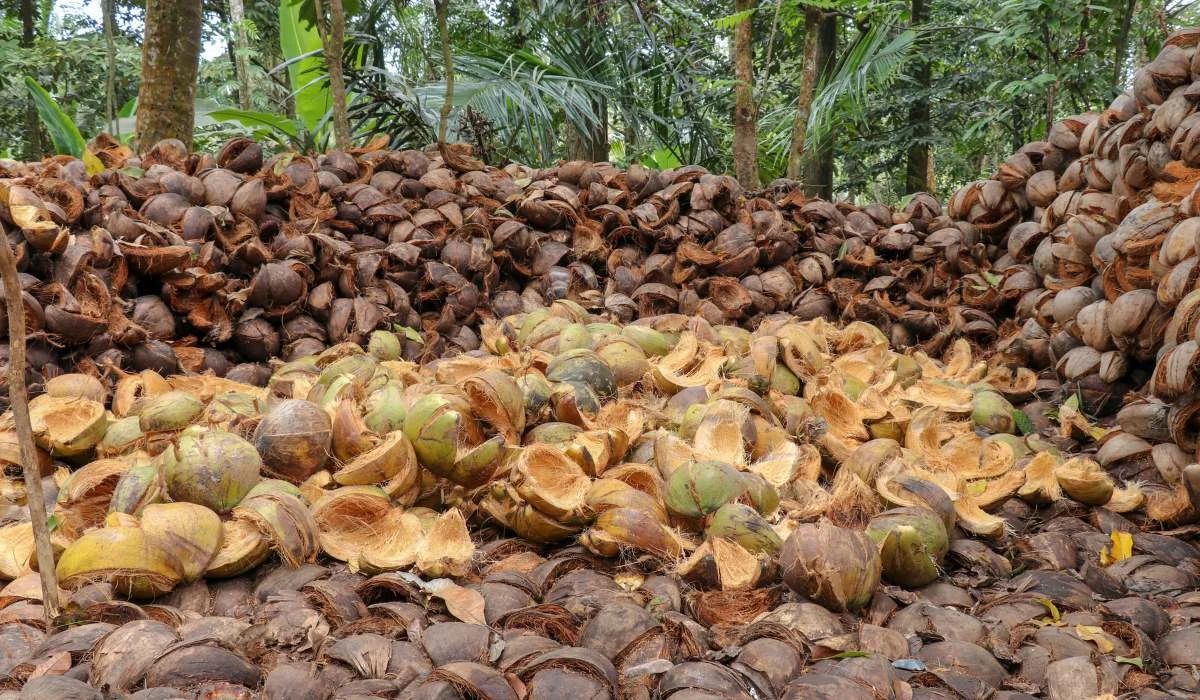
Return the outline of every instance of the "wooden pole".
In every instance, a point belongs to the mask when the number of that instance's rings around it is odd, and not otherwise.
[[[9,330],[9,348],[10,356],[8,368],[9,398],[17,434],[26,490],[26,499],[30,514],[43,597],[43,606],[47,622],[51,623],[58,615],[60,607],[54,557],[49,534],[40,472],[29,415],[27,388],[25,383],[26,347],[25,315],[20,284],[14,256],[9,244],[4,226],[0,223],[0,277],[3,283]]]

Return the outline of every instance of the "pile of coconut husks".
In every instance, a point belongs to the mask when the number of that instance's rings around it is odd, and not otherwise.
[[[28,338],[27,382],[62,611],[47,620],[13,415],[0,418],[0,699],[510,700],[575,698],[856,700],[1200,697],[1200,52],[1200,29],[1180,30],[1105,111],[1072,116],[943,203],[924,193],[899,208],[811,200],[790,180],[754,192],[696,165],[662,171],[574,161],[547,168],[484,165],[463,148],[271,154],[242,137],[207,155],[166,140],[139,154],[103,135],[88,145],[92,158],[0,163],[0,218],[17,260]]]
[[[770,315],[751,331],[679,315],[649,316],[629,325],[603,321],[569,300],[482,324],[480,350],[419,364],[402,359],[403,338],[387,331],[276,366],[265,388],[208,375],[121,374],[112,384],[79,373],[55,376],[29,406],[43,470],[64,612],[45,621],[11,424],[0,434],[6,471],[0,571],[0,687],[16,698],[662,698],[1171,697],[1196,693],[1200,646],[1197,552],[1188,526],[1172,530],[1148,517],[1140,484],[1113,478],[1087,450],[1104,431],[1068,402],[1042,424],[1018,408],[1037,392],[1033,372],[988,365],[960,338],[942,358],[895,350],[876,326]]]

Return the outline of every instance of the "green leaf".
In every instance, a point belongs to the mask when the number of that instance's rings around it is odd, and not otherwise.
[[[395,331],[403,334],[408,340],[424,345],[424,341],[422,336],[419,331],[407,326],[395,325]]]
[[[48,532],[54,532],[61,524],[61,517],[57,514],[51,514],[47,517],[46,524]]]
[[[315,131],[329,109],[331,104],[330,94],[324,83],[325,69],[322,55],[323,48],[316,26],[302,17],[305,3],[301,0],[281,0],[279,8],[280,47],[287,64],[287,69],[295,103],[296,114],[307,130]]]
[[[859,658],[866,658],[871,656],[869,652],[854,650],[845,651],[830,657],[836,659]]]
[[[208,113],[209,118],[219,122],[233,122],[252,129],[265,129],[290,138],[296,138],[299,131],[295,122],[282,116],[264,112],[229,108],[214,110]]]
[[[714,27],[718,30],[730,30],[745,21],[749,20],[758,8],[750,8],[750,9],[737,12],[717,19],[714,23]]]
[[[1022,435],[1028,435],[1034,432],[1034,427],[1030,418],[1025,412],[1019,409],[1012,410],[1012,416],[1015,425]]]
[[[1128,664],[1135,666],[1139,669],[1143,669],[1144,667],[1142,657],[1124,657],[1118,656],[1113,659],[1118,663]]]
[[[25,80],[25,84],[30,93],[41,121],[49,133],[56,152],[81,158],[85,149],[85,141],[74,122],[63,112],[51,95],[34,80],[27,76]]]

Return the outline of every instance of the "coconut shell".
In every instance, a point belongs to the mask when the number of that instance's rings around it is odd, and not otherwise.
[[[264,469],[275,475],[297,484],[321,469],[329,459],[331,446],[332,424],[327,414],[314,404],[298,399],[288,399],[273,406],[263,417],[254,431],[253,444],[261,456]]]
[[[835,610],[855,610],[867,604],[879,582],[882,566],[879,554],[874,544],[866,535],[836,526],[825,520],[812,525],[802,525],[794,530],[785,542],[779,555],[780,567],[784,582],[793,590]]]

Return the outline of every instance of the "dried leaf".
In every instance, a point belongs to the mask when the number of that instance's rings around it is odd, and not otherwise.
[[[1051,617],[1052,621],[1056,623],[1061,620],[1061,613],[1053,602],[1048,598],[1039,598],[1038,600],[1047,610]]]
[[[1130,558],[1132,555],[1133,543],[1132,534],[1118,530],[1114,530],[1111,534],[1111,540],[1112,544],[1101,549],[1099,553],[1101,565],[1106,567],[1117,562]]]
[[[1075,634],[1082,640],[1094,642],[1101,652],[1106,654],[1112,652],[1115,648],[1113,644],[1106,636],[1102,628],[1096,626],[1076,625],[1074,629]]]
[[[485,611],[485,601],[482,595],[477,591],[460,586],[447,579],[435,579],[424,584],[425,590],[434,596],[443,600],[446,605],[448,612],[460,621],[475,624],[486,625]]]

